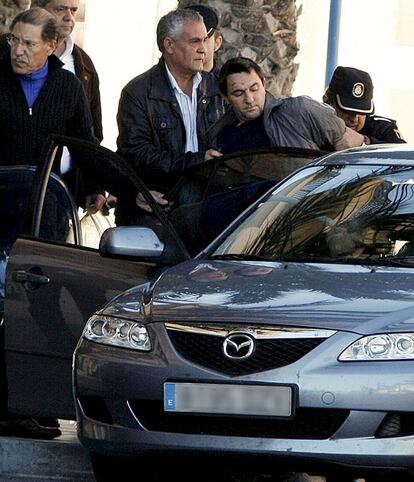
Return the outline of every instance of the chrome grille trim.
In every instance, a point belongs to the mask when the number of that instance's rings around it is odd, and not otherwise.
[[[170,323],[168,322],[163,324],[167,330],[206,335],[223,337],[224,338],[231,334],[243,332],[251,334],[255,339],[272,339],[323,338],[328,338],[337,332],[333,330],[312,329],[289,327],[268,327],[255,325],[229,324],[183,323]]]

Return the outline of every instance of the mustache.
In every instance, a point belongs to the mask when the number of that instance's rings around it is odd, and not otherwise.
[[[12,56],[12,61],[16,62],[21,63],[27,64],[28,63],[28,59],[22,56]]]

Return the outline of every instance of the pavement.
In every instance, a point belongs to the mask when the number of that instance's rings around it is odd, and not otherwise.
[[[72,421],[60,420],[60,427],[62,435],[52,440],[43,440],[13,437],[0,437],[0,482],[95,482],[87,450],[79,442],[76,432],[76,422]],[[325,477],[318,477],[298,473],[286,478],[285,482],[325,482]]]
[[[76,423],[72,421],[60,420],[62,435],[52,440],[42,440],[13,437],[0,437],[0,481],[15,482],[25,481],[60,482],[91,482],[95,481],[89,459],[88,453],[81,445],[76,434]]]

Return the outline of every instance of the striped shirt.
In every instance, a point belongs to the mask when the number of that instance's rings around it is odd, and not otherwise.
[[[181,111],[186,133],[186,141],[185,152],[198,152],[197,125],[197,89],[202,80],[201,72],[196,73],[193,77],[193,81],[192,94],[191,99],[187,94],[182,91],[169,69],[165,64],[168,77],[172,86],[173,90]]]

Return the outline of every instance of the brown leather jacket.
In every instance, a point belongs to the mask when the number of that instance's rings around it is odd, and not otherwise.
[[[75,44],[73,49],[73,53],[76,75],[83,85],[90,107],[95,135],[99,141],[103,140],[102,116],[98,74],[91,59],[88,55],[82,48]]]

